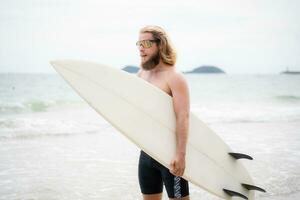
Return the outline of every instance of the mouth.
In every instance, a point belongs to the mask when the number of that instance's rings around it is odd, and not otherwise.
[[[140,54],[141,59],[143,62],[147,59],[147,55],[143,55],[145,54],[141,55]]]

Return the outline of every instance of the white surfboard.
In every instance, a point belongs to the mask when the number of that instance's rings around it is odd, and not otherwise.
[[[71,60],[58,60],[50,62],[56,70],[73,88],[93,108],[114,127],[144,151],[166,167],[169,167],[169,164],[175,153],[175,118],[172,100],[171,96],[137,76],[115,68],[90,62]],[[227,154],[232,150],[223,142],[223,140],[210,129],[192,113],[190,115],[189,136],[187,144],[186,161],[186,168],[183,177],[194,184],[222,198],[227,199],[232,195],[237,195],[243,198],[254,199],[254,193],[251,189],[253,182],[247,171],[240,161]],[[242,184],[250,184],[247,189]]]

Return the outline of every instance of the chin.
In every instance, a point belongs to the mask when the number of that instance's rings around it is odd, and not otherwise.
[[[140,61],[143,63],[146,63],[149,59],[148,58],[144,58]]]
[[[147,64],[147,60],[142,60],[140,64],[141,64],[142,67],[146,62]]]

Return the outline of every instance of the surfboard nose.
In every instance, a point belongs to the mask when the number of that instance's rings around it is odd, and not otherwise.
[[[60,67],[64,67],[64,66],[66,62],[66,60],[51,60],[50,63],[54,68]]]

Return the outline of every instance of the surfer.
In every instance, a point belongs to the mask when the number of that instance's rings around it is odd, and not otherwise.
[[[136,44],[139,50],[141,61],[141,68],[138,73],[137,76],[147,81],[173,97],[173,103],[176,119],[176,147],[176,151],[170,165],[170,170],[159,163],[143,151],[141,151],[139,162],[138,172],[140,188],[143,195],[143,200],[158,200],[162,199],[163,185],[164,184],[169,198],[187,200],[189,199],[189,186],[187,181],[181,177],[183,175],[185,168],[185,162],[186,146],[188,134],[189,120],[189,111],[190,107],[189,98],[189,91],[187,82],[181,72],[176,71],[175,65],[177,56],[174,48],[166,32],[161,27],[155,26],[146,26],[140,30],[139,36],[139,40]]]

